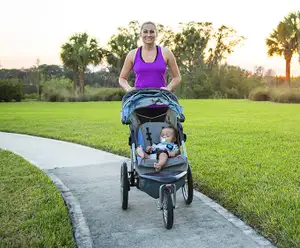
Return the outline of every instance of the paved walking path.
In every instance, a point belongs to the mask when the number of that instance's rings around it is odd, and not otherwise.
[[[119,180],[120,174],[120,166],[123,161],[129,159],[123,157],[80,145],[56,140],[17,134],[12,134],[0,132],[0,149],[6,149],[20,155],[43,170],[50,176],[60,189],[68,205],[78,247],[104,247],[108,248],[127,247],[133,248],[138,247],[148,248],[153,247],[168,248],[194,247],[201,248],[256,248],[261,247],[268,248],[273,247],[270,242],[262,237],[226,210],[202,194],[195,191],[194,201],[190,206],[186,206],[181,194],[181,190],[177,192],[177,206],[175,210],[174,227],[170,230],[165,229],[163,225],[162,212],[156,209],[156,200],[135,188],[131,188],[129,195],[129,208],[125,211],[121,209]]]

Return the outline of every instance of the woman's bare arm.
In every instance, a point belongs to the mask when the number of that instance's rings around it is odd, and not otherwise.
[[[167,85],[167,89],[171,91],[175,90],[176,86],[180,83],[181,79],[181,77],[180,72],[173,53],[168,48],[164,48],[165,53],[167,61],[167,64],[171,72],[172,78],[171,82]]]
[[[122,88],[126,91],[128,92],[134,90],[135,88],[130,86],[127,80],[130,72],[132,70],[134,57],[135,51],[136,50],[133,50],[128,53],[124,62],[124,64],[119,77],[119,83]]]

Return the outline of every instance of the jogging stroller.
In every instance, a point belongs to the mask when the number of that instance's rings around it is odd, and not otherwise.
[[[163,210],[163,219],[165,227],[168,229],[172,228],[174,219],[174,209],[176,205],[176,193],[181,187],[185,204],[191,204],[193,197],[193,182],[191,169],[187,159],[187,155],[185,146],[186,136],[183,132],[183,128],[181,122],[184,122],[185,118],[183,112],[183,108],[179,105],[177,97],[172,93],[166,90],[160,89],[147,88],[132,91],[123,96],[122,103],[121,120],[123,124],[129,125],[130,129],[129,144],[131,148],[131,165],[128,167],[126,162],[122,162],[120,179],[121,189],[121,203],[124,210],[128,208],[128,193],[131,186],[135,186],[152,197],[159,200],[159,209]],[[156,156],[143,159],[136,155],[136,148],[141,145],[144,148],[160,141],[160,130],[171,125],[176,129],[177,144],[180,148],[181,154],[173,158],[169,158],[164,168],[160,172],[155,172],[154,163],[157,162]]]

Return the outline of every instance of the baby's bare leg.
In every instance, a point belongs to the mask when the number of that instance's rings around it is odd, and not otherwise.
[[[160,153],[158,159],[158,163],[155,163],[154,166],[156,169],[156,171],[158,171],[162,169],[166,164],[168,159],[168,154],[164,153]]]

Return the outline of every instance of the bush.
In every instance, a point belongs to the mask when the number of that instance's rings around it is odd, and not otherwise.
[[[38,97],[36,93],[32,93],[30,94],[26,94],[24,95],[24,99],[28,99],[28,100],[32,99],[37,100],[38,98]]]
[[[222,65],[216,66],[210,69],[206,65],[202,65],[198,67],[195,67],[193,71],[188,74],[183,74],[181,83],[175,93],[180,97],[187,98],[220,98],[243,99],[248,98],[250,91],[262,84],[262,78],[255,76],[250,76],[249,72],[245,70],[235,66],[226,65]]]
[[[33,85],[27,84],[25,84],[23,85],[24,89],[24,94],[30,94],[37,93],[37,86],[32,84]]]
[[[296,78],[292,78],[291,81],[291,86],[294,87],[299,88],[300,86],[300,77],[294,77]]]
[[[46,81],[43,85],[43,100],[53,102],[76,102],[99,101],[120,101],[125,94],[125,90],[118,88],[100,88],[85,86],[85,95],[81,96],[78,91],[73,94],[72,89],[72,81],[65,79],[61,79],[57,80],[53,79],[54,80]]]
[[[91,101],[120,101],[125,94],[125,92],[123,89],[117,88],[94,88],[86,86],[86,95],[84,96],[89,97],[90,102]]]
[[[284,103],[300,103],[300,88],[293,88],[285,87],[281,87],[279,88],[275,88],[271,90],[271,101],[275,102]]]
[[[69,101],[70,98],[72,98],[72,81],[68,79],[52,79],[43,83],[43,99],[46,101],[54,102],[58,102]]]
[[[250,92],[249,97],[250,100],[259,101],[269,101],[281,103],[300,103],[300,88],[283,87],[282,85],[282,87],[270,88],[257,88]]]
[[[23,88],[22,83],[17,80],[0,80],[0,102],[5,101],[5,102],[9,102],[14,100],[18,102],[19,102],[22,100],[23,96]]]
[[[249,94],[249,99],[255,101],[269,101],[270,99],[270,90],[269,88],[260,87],[253,89]]]

